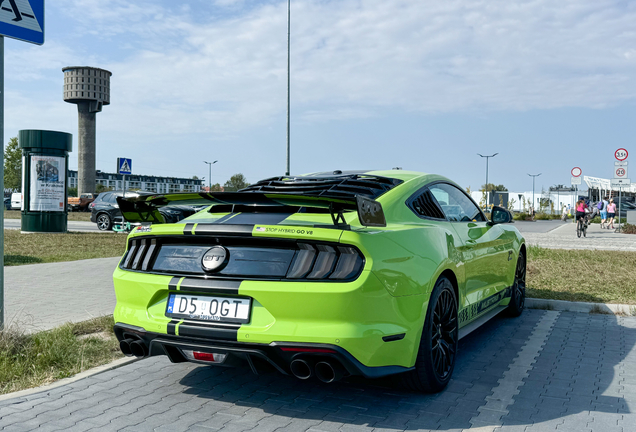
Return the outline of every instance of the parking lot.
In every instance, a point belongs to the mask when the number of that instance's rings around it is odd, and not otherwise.
[[[276,374],[254,375],[243,369],[230,369],[192,364],[172,364],[164,357],[147,359],[45,392],[0,402],[0,427],[7,431],[47,430],[84,431],[88,430],[165,431],[363,431],[435,430],[458,431],[467,429],[485,431],[636,431],[636,318],[534,310],[526,310],[519,319],[497,318],[462,340],[453,380],[444,392],[432,396],[404,391],[391,380],[375,381],[353,379],[330,385],[312,381],[302,381]]]

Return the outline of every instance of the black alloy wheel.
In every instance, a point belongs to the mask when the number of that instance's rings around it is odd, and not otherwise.
[[[520,316],[523,310],[525,304],[526,290],[526,265],[525,254],[523,250],[520,250],[515,271],[515,275],[514,284],[512,288],[512,293],[509,305],[507,309],[508,315],[514,317]]]
[[[110,230],[112,226],[112,222],[111,219],[108,214],[104,213],[101,213],[97,218],[97,225],[98,229],[102,231],[106,231]]]
[[[441,277],[437,282],[431,296],[421,338],[415,366],[415,370],[403,374],[404,384],[412,389],[431,393],[435,393],[444,389],[450,380],[453,372],[456,358],[458,342],[458,324],[457,301],[453,285],[447,278]]]

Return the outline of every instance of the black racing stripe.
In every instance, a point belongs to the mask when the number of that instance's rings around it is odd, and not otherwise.
[[[194,228],[195,224],[193,223],[187,223],[184,228],[183,234],[186,235],[192,235],[192,229]]]
[[[290,212],[288,213],[241,213],[232,218],[231,221],[232,224],[241,225],[254,225],[258,224],[263,225],[276,225],[282,222],[294,213]]]
[[[237,341],[238,335],[238,330],[240,326],[223,327],[219,326],[213,326],[202,324],[188,323],[184,322],[179,325],[179,336],[191,337],[195,337],[226,340]]]
[[[181,321],[178,319],[172,319],[167,325],[167,334],[172,335],[176,335],[176,325]]]
[[[230,235],[237,235],[244,236],[248,234],[251,235],[254,227],[253,225],[239,225],[209,224],[204,224],[198,223],[195,229],[195,235],[213,235],[217,234]]]
[[[170,281],[168,287],[170,291],[174,291],[177,290],[179,281],[182,278],[178,277],[173,277]]]
[[[180,291],[197,292],[208,293],[212,294],[216,293],[221,294],[238,295],[241,281],[222,280],[206,279],[184,278],[180,286]]]

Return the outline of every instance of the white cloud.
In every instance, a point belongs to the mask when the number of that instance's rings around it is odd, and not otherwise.
[[[621,2],[592,0],[552,2],[545,0],[517,1],[396,1],[362,0],[292,2],[292,86],[294,107],[311,119],[327,105],[338,111],[367,115],[376,107],[394,107],[411,111],[440,112],[459,110],[522,110],[570,106],[596,107],[616,104],[636,98],[635,73],[630,62],[636,37],[630,30],[636,20],[636,8]],[[100,2],[96,0],[75,0],[75,4],[86,9],[95,33],[121,31],[138,35],[144,50],[110,66],[115,74],[114,99],[130,104],[184,104],[186,108],[216,119],[214,112],[203,108],[206,104],[219,105],[223,112],[252,116],[253,122],[264,121],[284,109],[286,54],[286,3],[256,5],[239,16],[202,22],[197,19],[202,3],[186,12],[181,8],[172,11],[153,2]],[[169,39],[177,33],[180,37],[177,44]],[[200,13],[214,15],[213,7]],[[223,6],[237,2],[220,1]]]
[[[442,1],[330,0],[292,1],[292,99],[294,119],[310,122],[369,116],[386,109],[428,113],[464,111],[547,109],[561,107],[604,107],[636,99],[634,60],[636,9],[635,3],[606,0],[450,0]],[[9,54],[17,80],[55,80],[61,91],[61,67],[75,62],[103,67],[112,71],[112,107],[100,130],[161,137],[187,133],[213,133],[218,137],[229,137],[246,128],[263,126],[286,111],[286,1],[194,0],[188,2],[137,0],[71,0],[62,5],[50,4],[68,19],[68,30],[77,33],[75,50],[53,39],[47,45]]]

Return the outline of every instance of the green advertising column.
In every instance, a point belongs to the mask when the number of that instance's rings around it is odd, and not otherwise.
[[[59,233],[67,231],[67,178],[68,152],[72,151],[72,135],[68,133],[42,130],[20,130],[18,136],[19,145],[22,150],[22,201],[21,228],[22,232],[40,232]]]

